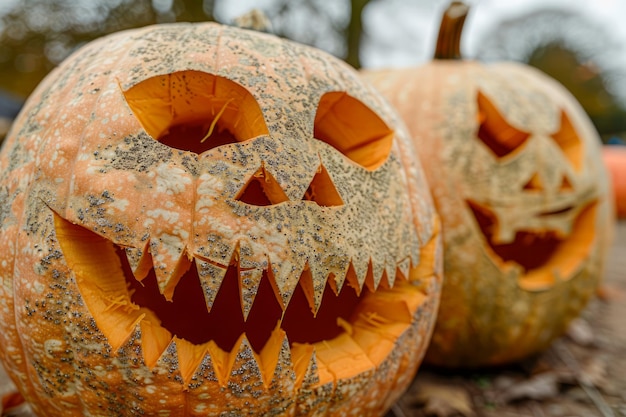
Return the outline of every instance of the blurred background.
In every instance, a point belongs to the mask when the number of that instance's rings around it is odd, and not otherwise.
[[[269,32],[326,50],[356,67],[399,67],[419,65],[431,59],[441,16],[449,1],[443,0],[230,0],[0,0],[0,139],[4,136],[23,102],[45,75],[73,51],[88,41],[115,31],[157,23],[180,21],[216,21],[227,24],[254,8],[262,10],[272,23]],[[541,69],[564,84],[579,100],[599,131],[604,143],[626,142],[626,0],[507,0],[466,0],[472,9],[465,25],[462,48],[464,57],[486,61],[511,60],[523,62]]]

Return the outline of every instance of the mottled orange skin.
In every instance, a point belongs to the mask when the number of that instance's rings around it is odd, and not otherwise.
[[[437,216],[422,172],[400,118],[349,67],[324,53],[270,36],[212,24],[180,24],[149,27],[111,35],[83,47],[50,74],[30,97],[5,142],[0,158],[0,358],[20,391],[39,416],[222,415],[381,415],[408,386],[425,352],[434,323],[440,292],[443,261]],[[247,340],[235,347],[233,367],[225,381],[218,381],[214,360],[208,352],[190,379],[180,373],[178,345],[173,339],[154,367],[145,366],[139,325],[132,329],[120,347],[113,347],[98,326],[76,284],[75,272],[69,268],[55,231],[55,217],[80,226],[123,247],[143,249],[149,239],[156,273],[165,283],[184,254],[214,265],[228,265],[237,249],[239,263],[249,271],[271,269],[281,296],[288,300],[305,265],[311,269],[317,292],[331,273],[342,283],[350,263],[362,288],[370,263],[375,284],[385,277],[392,284],[399,270],[421,295],[420,302],[410,308],[411,321],[373,368],[337,380],[322,374],[320,361],[313,356],[302,379],[298,379],[287,339],[280,345],[275,372],[262,371]],[[150,138],[125,101],[124,92],[151,77],[187,70],[201,71],[227,78],[246,88],[259,104],[269,133],[248,141],[215,148],[200,155],[169,148]],[[319,98],[328,91],[345,91],[378,113],[396,132],[390,155],[380,167],[369,171],[349,160],[327,144],[313,139],[313,122]],[[290,200],[270,207],[253,207],[233,200],[235,193],[263,162]],[[322,208],[300,199],[322,161],[345,203],[341,208]]]
[[[617,146],[605,145],[602,150],[602,158],[609,172],[612,183],[613,193],[616,215],[621,218],[626,218],[626,147],[622,146]]]
[[[557,337],[563,334],[569,322],[580,313],[594,292],[602,275],[613,219],[610,207],[608,181],[601,159],[598,134],[578,104],[563,87],[537,70],[517,63],[496,63],[489,65],[469,60],[434,60],[420,67],[363,71],[364,78],[374,84],[398,110],[407,124],[426,174],[442,222],[445,276],[439,316],[426,361],[440,366],[473,368],[514,362],[546,348]],[[506,240],[521,230],[539,233],[543,230],[558,229],[565,237],[571,234],[575,218],[590,202],[596,202],[594,214],[581,232],[590,235],[587,246],[581,246],[565,268],[556,260],[540,273],[542,280],[535,280],[514,262],[502,262],[489,247],[466,200],[478,201],[497,213],[497,232]],[[530,134],[525,143],[500,159],[478,138],[479,118],[477,99],[479,93],[488,98],[511,126]],[[573,167],[551,137],[559,130],[562,111],[566,112],[581,142],[579,167]],[[543,182],[531,190],[531,185],[534,177]],[[571,271],[563,275],[560,270]]]

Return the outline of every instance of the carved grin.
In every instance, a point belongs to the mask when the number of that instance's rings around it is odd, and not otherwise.
[[[152,369],[172,343],[176,344],[182,377],[188,384],[206,355],[211,355],[220,381],[223,385],[229,380],[229,367],[244,343],[251,346],[260,368],[270,380],[282,349],[288,343],[298,382],[302,380],[314,361],[317,368],[320,385],[336,378],[360,373],[364,369],[352,369],[341,361],[325,361],[326,352],[344,350],[352,357],[369,358],[364,363],[373,368],[379,365],[394,348],[397,340],[415,321],[414,316],[427,297],[418,268],[410,268],[408,260],[398,262],[396,277],[389,279],[384,275],[376,286],[370,269],[364,282],[359,282],[352,266],[347,267],[345,279],[337,280],[331,275],[323,288],[314,288],[309,270],[305,267],[300,276],[299,283],[286,303],[282,302],[271,272],[264,271],[249,311],[244,315],[243,300],[248,272],[239,267],[236,252],[230,265],[219,266],[197,257],[189,257],[188,268],[178,268],[176,284],[170,300],[160,293],[154,270],[151,266],[147,268],[150,255],[143,256],[138,270],[133,273],[125,250],[101,236],[54,214],[56,234],[67,263],[72,270],[82,296],[98,327],[115,351],[126,343],[139,326],[145,364]],[[432,268],[436,239],[423,248],[420,268]],[[207,280],[220,280],[219,290],[209,308],[204,298]],[[348,283],[338,288],[337,282]]]
[[[491,209],[469,199],[467,203],[477,222],[488,246],[490,255],[502,269],[510,265],[515,265],[522,270],[519,285],[526,290],[539,290],[551,287],[559,279],[567,279],[575,274],[587,257],[594,239],[593,226],[589,223],[594,221],[597,201],[593,200],[582,207],[569,206],[555,210],[543,211],[536,215],[536,219],[541,219],[548,224],[553,220],[568,219],[566,223],[571,226],[571,230],[567,231],[549,228],[545,229],[533,228],[517,230],[512,238],[505,241],[498,237],[498,217]]]

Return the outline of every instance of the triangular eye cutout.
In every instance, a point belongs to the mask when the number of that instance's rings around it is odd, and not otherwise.
[[[570,162],[576,171],[581,171],[583,161],[582,142],[566,113],[562,110],[561,115],[561,123],[559,131],[553,134],[552,137],[563,152],[565,156]]]
[[[276,180],[262,165],[251,177],[241,190],[235,199],[244,203],[255,206],[268,206],[278,204],[289,200],[285,193]]]
[[[382,165],[387,160],[392,148],[394,133],[376,113],[360,101],[344,92],[328,92],[321,97],[314,122],[314,137],[332,146],[348,158],[369,171],[373,171]]]
[[[477,136],[497,157],[501,158],[509,154],[522,146],[528,138],[529,134],[515,128],[508,123],[488,98],[479,91],[477,97],[479,130]]]
[[[321,206],[329,207],[334,206],[340,206],[344,204],[343,201],[327,171],[323,165],[320,165],[317,171],[303,197],[303,200],[312,201]]]
[[[240,85],[226,78],[198,71],[187,70],[153,77],[139,83],[123,93],[129,106],[147,133],[159,142],[176,149],[190,151],[199,154],[219,146],[248,140],[268,133],[260,107],[250,92]]]
[[[524,185],[523,189],[526,190],[539,191],[543,191],[544,189],[543,183],[541,179],[537,173],[535,173],[528,182]]]

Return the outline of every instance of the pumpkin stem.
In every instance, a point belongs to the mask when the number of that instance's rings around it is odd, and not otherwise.
[[[445,59],[456,60],[461,59],[460,44],[462,29],[469,10],[469,6],[460,1],[452,1],[444,13],[440,26],[434,57],[436,59]]]

